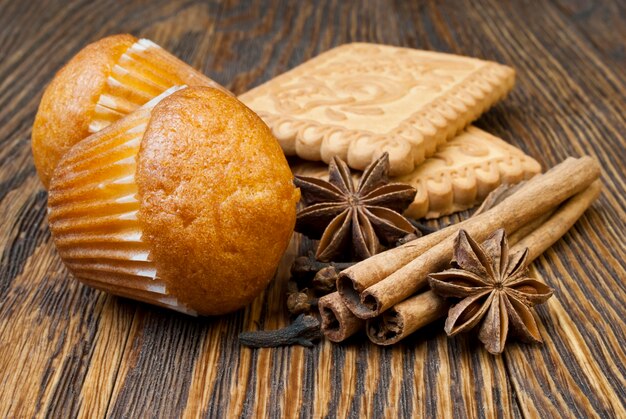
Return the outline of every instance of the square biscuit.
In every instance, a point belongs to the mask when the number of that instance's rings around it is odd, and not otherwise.
[[[510,90],[514,84],[515,72],[509,67],[492,62],[449,54],[366,43],[351,43],[332,49],[265,83],[241,95],[239,99],[260,115],[270,127],[287,155],[296,155],[307,160],[330,162],[335,155],[346,161],[351,168],[362,170],[385,151],[389,153],[391,174],[398,175],[410,173],[429,156],[435,153],[438,146],[454,136]]]
[[[497,137],[471,125],[454,138],[442,145],[438,151],[409,174],[392,177],[390,181],[408,184],[416,188],[417,192],[414,200],[405,211],[404,215],[414,218],[435,218],[471,208],[483,201],[488,194],[502,184],[514,184],[527,179],[541,172],[540,164],[521,150]],[[299,161],[292,164],[292,170],[296,174],[328,179],[328,168],[325,164]],[[353,176],[356,182],[361,174],[355,172]]]
[[[541,172],[541,166],[537,161],[509,143],[474,126],[470,126],[455,137],[441,146],[439,150],[410,174],[395,177],[393,181],[409,184],[418,190],[413,202],[405,211],[405,215],[415,218],[435,218],[470,208],[482,202],[488,194],[502,184],[514,184],[530,178]]]

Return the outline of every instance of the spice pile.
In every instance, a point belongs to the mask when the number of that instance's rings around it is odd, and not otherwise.
[[[377,235],[382,223],[366,218],[341,217],[342,213],[371,211],[371,196],[386,196],[364,192],[365,199],[358,199],[361,185],[367,185],[372,173],[384,173],[384,156],[366,170],[357,188],[353,187],[349,171],[336,158],[330,169],[329,179],[342,182],[342,194],[334,191],[317,199],[307,198],[307,188],[319,191],[331,188],[334,184],[308,178],[298,180],[307,207],[300,211],[297,226],[306,225],[303,231],[313,237],[328,237],[322,252],[325,262],[321,262],[311,254],[297,258],[293,266],[288,305],[292,313],[309,313],[307,317],[321,316],[321,332],[331,341],[340,342],[364,329],[371,342],[382,345],[393,344],[447,314],[445,329],[450,336],[478,328],[478,337],[489,352],[496,354],[503,352],[509,333],[525,342],[542,342],[532,307],[551,298],[552,290],[540,281],[528,277],[528,265],[569,230],[600,193],[599,166],[593,158],[568,159],[547,172],[519,185],[498,188],[489,195],[482,206],[468,220],[419,237],[410,235],[408,242],[396,246],[385,235]],[[392,192],[389,199],[376,201],[381,207],[385,201],[398,213],[384,220],[403,220],[401,225],[413,224],[399,214],[402,209]],[[348,255],[355,261],[363,249],[382,249],[384,245],[388,250],[377,252],[357,263],[333,261]],[[391,186],[383,175],[375,190],[407,191],[398,186]],[[361,222],[370,222],[372,234],[363,239]],[[315,207],[326,209],[329,215],[315,218]],[[419,230],[407,231],[407,235],[419,234]],[[300,224],[302,213],[308,221]],[[399,228],[393,238],[399,240]],[[333,200],[331,205],[324,198]]]

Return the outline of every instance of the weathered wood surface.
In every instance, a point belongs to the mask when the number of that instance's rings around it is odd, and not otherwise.
[[[626,415],[626,275],[625,102],[624,3],[554,0],[550,2],[448,1],[443,2],[343,1],[314,2],[234,1],[207,4],[199,1],[2,1],[0,8],[0,417],[209,416],[284,417],[356,416],[370,415],[442,417],[460,416],[499,417],[617,417]],[[296,252],[310,245],[295,237],[271,287],[245,311],[215,319],[196,319],[99,293],[72,280],[53,249],[46,221],[46,195],[36,177],[29,146],[30,129],[43,88],[58,68],[86,43],[120,31],[151,38],[238,94],[335,45],[358,40],[459,53],[499,61],[517,68],[519,82],[510,96],[478,121],[478,126],[511,141],[548,167],[571,155],[592,154],[602,162],[604,189],[602,196],[566,236],[534,263],[534,272],[556,289],[554,298],[539,310],[544,346],[508,345],[503,356],[492,357],[471,337],[447,338],[438,322],[393,348],[378,348],[360,336],[341,346],[324,342],[312,349],[298,347],[256,350],[239,347],[235,339],[240,330],[280,327],[288,322],[283,306],[288,268]]]

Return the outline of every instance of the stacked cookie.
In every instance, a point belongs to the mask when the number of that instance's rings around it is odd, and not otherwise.
[[[387,151],[392,171],[397,181],[411,184],[419,190],[406,215],[416,218],[437,216],[472,207],[502,182],[516,183],[540,171],[537,162],[503,141],[468,124],[509,91],[514,81],[514,71],[502,65],[464,57],[370,44],[350,44],[333,49],[237,98],[225,89],[149,41],[118,34],[85,47],[58,73],[44,94],[33,128],[33,153],[40,178],[49,191],[49,219],[54,241],[65,264],[78,279],[101,290],[193,314],[222,314],[243,307],[262,291],[273,275],[292,233],[299,194],[291,182],[291,173],[284,154],[325,162],[337,155],[359,170]]]
[[[391,175],[397,176],[394,181],[412,184],[418,191],[414,202],[405,214],[414,218],[433,218],[470,208],[482,201],[490,191],[502,183],[516,183],[540,172],[540,165],[518,149],[475,127],[465,128],[492,105],[506,95],[514,85],[515,74],[512,68],[492,62],[454,55],[374,44],[352,43],[332,49],[240,96],[241,100],[258,114],[270,127],[287,155],[296,155],[304,159],[329,163],[334,156],[340,157],[352,168],[362,170],[386,151],[389,155]]]

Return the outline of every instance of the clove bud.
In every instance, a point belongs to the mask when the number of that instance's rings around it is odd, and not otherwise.
[[[321,338],[322,335],[319,320],[313,316],[301,314],[289,326],[276,330],[265,331],[243,332],[239,334],[239,342],[243,345],[255,348],[284,346],[289,345],[300,345],[308,347],[314,346],[313,341]]]
[[[313,277],[321,270],[328,267],[332,267],[339,271],[346,269],[354,264],[353,262],[343,263],[330,262],[328,263],[317,261],[313,253],[308,251],[307,255],[297,257],[294,261],[291,268],[291,278],[299,283],[306,283],[312,280]]]
[[[313,307],[317,307],[317,298],[313,297],[308,294],[308,290],[301,291],[295,292],[288,294],[287,303],[287,308],[290,313],[295,315],[310,312]]]
[[[339,272],[336,267],[332,266],[328,266],[319,270],[314,277],[312,281],[312,286],[314,290],[324,295],[332,292],[336,290],[336,283]]]

